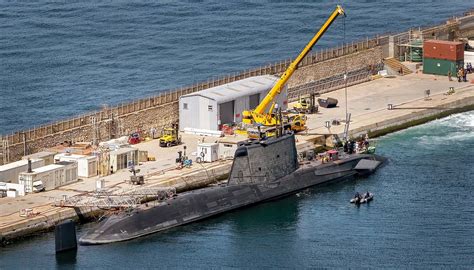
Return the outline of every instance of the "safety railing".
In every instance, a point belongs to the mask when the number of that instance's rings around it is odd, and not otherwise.
[[[311,82],[289,89],[288,90],[288,101],[291,102],[299,99],[299,97],[307,95],[313,93],[318,93],[320,94],[356,84],[368,81],[370,80],[371,76],[376,74],[383,69],[383,63],[381,62],[379,63],[355,70],[349,71],[347,74],[347,82],[344,78],[344,73],[338,74],[334,76]]]

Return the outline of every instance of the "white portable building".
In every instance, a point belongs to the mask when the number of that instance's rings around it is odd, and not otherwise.
[[[25,156],[22,157],[22,160],[26,160],[29,159],[33,160],[40,159],[44,160],[44,166],[55,163],[54,162],[54,156],[55,156],[57,152],[46,151],[43,151],[39,152]]]
[[[242,121],[242,112],[251,109],[255,109],[264,98],[279,78],[271,75],[262,75],[248,78],[226,84],[181,96],[179,102],[179,127],[181,131],[194,129],[200,130],[219,131],[222,124],[239,123]],[[283,110],[287,108],[287,91],[285,87],[277,97],[275,101]]]
[[[197,147],[197,160],[198,160],[202,162],[213,162],[217,160],[218,159],[219,149],[219,144],[215,143],[199,143]]]
[[[2,194],[6,194],[9,197],[7,193],[10,191],[13,191],[16,193],[13,193],[11,192],[10,195],[21,196],[25,196],[25,189],[24,185],[20,184],[16,184],[10,183],[0,182],[0,199],[2,196]]]
[[[28,170],[28,160],[20,160],[15,162],[7,164],[0,166],[0,182],[13,183],[18,183],[18,177],[20,173],[25,172]],[[33,169],[44,166],[45,163],[44,160],[38,159],[33,159],[35,160],[30,160],[32,169]]]
[[[77,162],[78,170],[78,176],[87,178],[90,177],[97,176],[98,172],[98,158],[95,156],[90,156],[80,155],[65,153],[61,153],[56,155],[55,155],[54,159],[57,161],[66,161]]]
[[[124,169],[129,167],[138,165],[138,157],[139,159],[138,149],[129,147],[131,148],[120,148],[116,150],[109,153],[110,157],[110,165],[113,172],[115,172],[118,170]]]
[[[26,172],[20,173],[19,178],[19,183],[24,185],[26,193],[33,192],[33,183],[37,181],[41,181],[46,190],[51,190],[61,186],[75,182],[78,180],[77,173],[77,162],[69,162],[63,161],[58,163],[49,165],[35,169],[30,173]]]

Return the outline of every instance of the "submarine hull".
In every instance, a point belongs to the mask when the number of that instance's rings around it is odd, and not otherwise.
[[[242,169],[238,161],[234,161],[230,179],[228,184],[200,189],[183,193],[174,198],[167,200],[156,205],[142,205],[131,212],[112,216],[101,223],[98,228],[85,234],[78,242],[83,245],[103,244],[128,240],[203,219],[232,210],[265,201],[285,196],[309,187],[356,175],[372,173],[378,166],[384,162],[385,158],[370,154],[356,154],[344,159],[322,164],[311,162],[300,166],[291,173],[275,179],[266,173],[259,176],[255,174],[246,177],[240,169],[236,171],[236,167]],[[371,168],[356,169],[363,159],[365,165],[372,162]],[[232,172],[237,172],[238,178],[232,179]]]

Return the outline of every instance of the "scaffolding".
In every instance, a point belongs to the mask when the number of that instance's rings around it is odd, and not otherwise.
[[[93,193],[89,194],[73,196],[69,197],[65,195],[60,199],[54,198],[53,206],[62,207],[93,207],[101,209],[107,209],[118,208],[122,209],[127,208],[136,208],[144,201],[156,201],[160,202],[176,196],[176,189],[172,187],[161,187],[157,188],[147,187],[137,187],[124,190],[105,189],[107,188],[100,189]]]
[[[2,149],[1,147],[2,152],[0,154],[2,158],[2,164],[6,164],[9,163],[10,159],[9,143],[8,140],[3,140],[2,138],[1,143]]]

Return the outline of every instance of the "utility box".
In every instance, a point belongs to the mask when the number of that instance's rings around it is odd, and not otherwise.
[[[213,162],[217,160],[218,160],[219,152],[219,144],[215,143],[199,143],[197,149],[197,156],[196,160],[199,162]]]
[[[22,160],[26,160],[30,159],[31,160],[35,160],[39,159],[44,160],[44,164],[43,166],[49,165],[55,163],[54,158],[57,152],[47,151],[43,151],[41,152],[40,152],[32,154],[25,156],[22,157]]]
[[[120,148],[118,149],[110,152],[110,163],[111,169],[114,173],[118,170],[129,168],[129,167],[138,165],[139,164],[138,159],[139,158],[138,149],[134,148]]]
[[[105,181],[104,179],[100,179],[96,181],[96,190],[99,191],[105,188]]]
[[[62,161],[77,162],[78,170],[78,176],[81,177],[87,178],[97,176],[98,172],[98,158],[95,156],[91,156],[79,155],[66,153],[63,153],[55,155],[54,159],[59,162]]]
[[[41,181],[46,191],[47,190],[51,190],[56,188],[60,186],[66,185],[78,181],[77,170],[77,162],[69,162],[63,161],[58,163],[38,168],[29,173],[27,172],[20,173],[19,178],[19,183],[25,185],[25,192],[30,193],[34,191],[33,187],[33,183]]]
[[[20,160],[15,162],[7,164],[0,166],[0,182],[13,183],[18,183],[18,177],[20,173],[29,171],[28,170],[28,160]],[[41,167],[45,164],[44,160],[38,159],[31,160],[30,158],[31,165],[31,169],[33,169]]]

